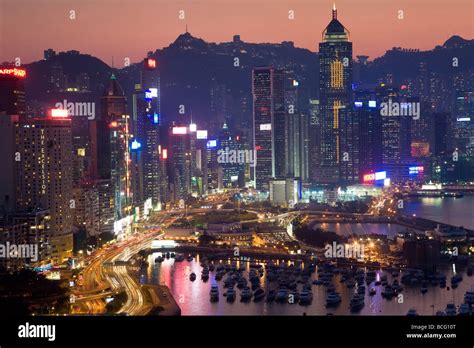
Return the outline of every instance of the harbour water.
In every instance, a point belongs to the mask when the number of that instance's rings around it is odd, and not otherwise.
[[[330,313],[337,315],[406,315],[410,308],[416,308],[419,315],[432,315],[439,310],[445,310],[447,303],[454,303],[457,307],[462,303],[465,292],[474,289],[474,277],[467,276],[464,269],[457,269],[453,264],[440,269],[448,281],[446,288],[429,285],[427,293],[422,294],[419,286],[403,285],[402,302],[397,296],[388,301],[380,295],[384,286],[366,285],[365,305],[359,313],[351,314],[349,307],[349,302],[357,288],[347,288],[346,284],[340,282],[341,275],[335,275],[333,282],[336,291],[341,294],[342,302],[337,308],[326,308],[326,288],[322,285],[312,285],[313,300],[310,306],[302,306],[298,304],[268,302],[240,302],[241,290],[236,288],[236,301],[229,304],[224,296],[223,280],[215,281],[215,272],[211,271],[208,282],[201,281],[202,268],[199,262],[199,256],[192,261],[175,262],[172,258],[166,259],[161,263],[154,262],[159,253],[148,256],[149,265],[141,278],[142,282],[167,285],[181,309],[183,315],[304,315],[326,315]],[[455,225],[474,229],[474,196],[466,196],[460,199],[448,198],[418,198],[406,202],[405,209],[406,213]],[[404,227],[391,224],[325,224],[324,228],[344,235],[355,233],[379,233],[393,236]],[[449,279],[457,272],[464,277],[456,289],[451,289]],[[211,302],[209,293],[212,285],[219,285],[219,302]],[[262,289],[273,289],[278,287],[277,282],[268,283],[265,273],[261,278]],[[381,271],[377,271],[378,278],[385,274],[390,285],[393,281],[391,274]],[[374,296],[370,296],[368,290],[373,286],[378,290]],[[246,270],[244,274],[248,279],[249,263],[244,263]],[[188,279],[193,271],[197,277],[195,281]],[[312,274],[310,282],[317,278],[317,272]],[[299,284],[297,290],[301,291],[303,285]],[[239,261],[236,267],[241,267]]]
[[[462,226],[469,229],[474,229],[474,196],[469,196],[467,195],[461,198],[418,198],[407,200],[404,207],[404,212],[409,215],[415,214],[420,217],[456,226]]]
[[[199,256],[192,261],[175,262],[172,258],[166,259],[161,263],[155,263],[154,259],[161,253],[156,253],[149,256],[149,266],[141,281],[156,284],[163,284],[167,285],[181,309],[183,315],[304,315],[326,315],[330,313],[337,315],[406,315],[410,308],[416,308],[419,315],[432,315],[439,310],[445,310],[447,303],[454,303],[457,307],[462,303],[465,292],[474,286],[474,277],[468,277],[463,269],[460,273],[464,279],[455,290],[450,287],[449,280],[454,273],[455,267],[448,267],[441,271],[447,276],[447,288],[428,285],[428,290],[426,294],[422,294],[419,286],[403,285],[404,289],[401,293],[403,296],[402,301],[396,297],[389,300],[382,297],[381,292],[384,286],[366,285],[365,300],[365,305],[359,313],[351,314],[349,307],[349,302],[357,288],[348,289],[346,285],[340,282],[340,275],[335,275],[333,283],[343,299],[341,303],[337,308],[326,308],[326,288],[322,285],[312,285],[313,298],[312,305],[304,306],[298,304],[280,303],[273,302],[268,303],[264,300],[260,302],[240,302],[240,296],[241,290],[236,288],[236,300],[232,303],[228,303],[223,295],[224,291],[223,280],[215,281],[215,272],[210,272],[209,280],[205,282],[201,280],[201,274],[202,268],[199,262]],[[211,286],[216,284],[219,288],[219,302],[210,302],[210,292]],[[261,279],[261,284],[264,289],[274,289],[278,287],[276,282],[268,283],[265,273]],[[393,280],[392,276],[385,272],[377,271],[377,279],[385,273],[390,284]],[[368,295],[368,291],[371,287],[375,287],[378,292],[373,296]],[[196,281],[190,281],[189,276],[193,271],[197,276]],[[246,277],[248,278],[249,265],[246,261]],[[317,271],[311,276],[311,280],[317,279]],[[297,290],[301,291],[302,285],[298,284]],[[236,267],[240,267],[239,261]]]
[[[413,198],[404,202],[404,212],[407,216],[415,214],[416,216],[456,226],[462,226],[469,229],[474,229],[474,196],[465,196],[461,198]],[[334,223],[324,223],[322,224],[315,224],[314,228],[322,228],[323,230],[335,232],[340,235],[347,236],[353,234],[361,235],[374,234],[380,234],[385,235],[390,238],[394,238],[399,231],[403,231],[405,227],[394,224],[364,224]]]

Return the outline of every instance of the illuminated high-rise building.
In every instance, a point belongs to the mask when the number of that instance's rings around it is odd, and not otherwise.
[[[296,80],[291,79],[290,84],[285,90],[285,103],[287,131],[287,177],[298,178],[302,184],[309,182],[309,151],[310,147],[309,128],[310,117],[309,112],[309,97],[306,89],[301,87]]]
[[[7,115],[18,115],[22,119],[25,115],[26,110],[25,99],[25,93],[24,80],[26,76],[26,70],[22,68],[8,65],[0,65],[0,115],[3,111]]]
[[[309,139],[309,175],[311,183],[315,183],[320,182],[321,149],[321,114],[318,99],[309,99],[309,129],[308,133]]]
[[[169,142],[169,156],[170,156],[168,172],[169,172],[171,197],[175,203],[179,202],[181,199],[185,200],[191,192],[191,169],[191,156],[190,141],[191,133],[186,125],[177,123],[173,123],[170,129]]]
[[[15,209],[16,199],[16,181],[18,178],[16,175],[16,162],[22,158],[18,156],[16,144],[16,138],[15,134],[19,117],[18,115],[6,115],[0,114],[0,156],[4,159],[0,173],[0,215],[12,213]]]
[[[453,121],[453,140],[454,146],[464,153],[468,153],[470,156],[474,155],[473,151],[474,147],[474,92],[468,91],[460,91],[456,93],[455,100],[455,117]]]
[[[167,188],[167,178],[165,168],[160,162],[160,126],[162,122],[160,110],[161,106],[160,85],[160,77],[157,60],[151,58],[146,58],[143,62],[141,73],[141,83],[136,85],[133,97],[133,125],[135,140],[140,143],[141,159],[143,168],[137,170],[143,174],[142,184],[143,188],[142,196],[144,200],[151,199],[153,207],[156,210],[165,200]]]
[[[51,217],[47,210],[37,210],[29,212],[18,212],[2,216],[0,216],[0,244],[5,245],[8,243],[18,245],[30,244],[37,245],[37,256],[26,258],[0,258],[0,267],[9,270],[18,270],[26,267],[28,268],[38,266],[47,261],[47,256],[48,237],[50,234],[50,225]]]
[[[72,232],[73,212],[75,205],[72,194],[72,147],[71,120],[67,117],[60,117],[52,115],[48,118],[31,120],[18,123],[16,133],[16,142],[17,150],[20,156],[20,160],[16,162],[16,176],[22,179],[17,181],[16,187],[17,191],[16,208],[19,211],[49,210],[51,217],[51,227],[48,238],[49,244],[47,251],[48,256],[54,263],[61,263],[72,256],[73,240]]]
[[[400,181],[406,179],[409,173],[409,167],[413,164],[411,154],[411,127],[413,116],[408,115],[386,116],[382,115],[382,158],[383,167],[389,174],[392,181]],[[376,106],[381,114],[384,105],[391,105],[388,103],[404,103],[407,101],[400,97],[399,89],[389,86],[380,86],[376,88]]]
[[[127,215],[130,210],[131,198],[132,194],[131,187],[131,174],[129,166],[131,134],[130,125],[130,118],[126,110],[126,99],[123,90],[117,81],[114,75],[112,75],[108,86],[101,98],[101,117],[104,127],[103,139],[98,138],[98,142],[103,141],[103,148],[107,157],[102,157],[104,153],[98,152],[98,158],[103,158],[104,163],[100,163],[101,167],[108,171],[101,177],[104,179],[110,179],[114,194],[115,218],[120,219]]]
[[[240,177],[243,176],[244,162],[249,160],[248,159],[245,153],[241,151],[241,144],[237,141],[236,137],[230,130],[225,122],[219,134],[218,155],[219,166],[222,170],[222,177],[219,183],[220,188],[223,187],[234,187],[238,186]]]
[[[256,189],[269,191],[269,180],[273,177],[277,176],[281,177],[286,176],[287,168],[286,153],[287,155],[287,136],[285,116],[284,93],[284,73],[282,70],[266,67],[253,69],[252,78],[253,108],[254,138],[254,144],[257,156],[254,180],[255,178]]]
[[[358,178],[358,155],[357,151],[358,129],[358,123],[351,111],[352,89],[352,44],[349,40],[349,31],[337,20],[337,11],[334,6],[332,13],[332,20],[323,32],[322,41],[319,45],[320,81],[320,103],[322,127],[321,138],[321,182],[329,184],[357,182]]]
[[[360,180],[362,180],[364,175],[383,168],[382,165],[382,117],[378,108],[374,90],[357,90],[355,94],[354,104],[353,108],[355,116],[360,120],[359,135],[359,160]]]

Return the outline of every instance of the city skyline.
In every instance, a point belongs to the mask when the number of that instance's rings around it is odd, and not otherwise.
[[[375,62],[358,53],[358,42],[371,42],[374,52],[395,41],[408,42],[400,30],[391,38],[385,28],[402,26],[376,16],[374,1],[332,3],[323,10],[323,20],[304,27],[313,34],[318,53],[297,47],[299,40],[274,44],[250,44],[244,31],[233,32],[227,43],[216,44],[197,38],[188,22],[174,41],[164,49],[133,55],[154,38],[154,23],[172,36],[179,24],[167,28],[167,22],[147,18],[162,1],[104,1],[92,15],[86,11],[93,3],[86,0],[68,14],[73,22],[87,14],[91,26],[76,22],[66,25],[79,26],[88,45],[73,35],[68,50],[50,44],[49,24],[59,23],[53,12],[29,39],[44,50],[42,59],[27,65],[25,56],[0,64],[0,157],[4,162],[0,176],[0,317],[33,316],[31,333],[46,315],[50,321],[69,316],[90,322],[90,316],[117,318],[114,331],[93,324],[88,333],[99,327],[112,342],[124,319],[144,329],[147,324],[132,317],[201,316],[318,316],[323,324],[326,316],[343,316],[360,326],[369,317],[386,328],[387,317],[415,316],[450,317],[441,337],[450,343],[463,338],[463,320],[474,315],[474,216],[474,38],[454,36],[428,51],[394,47]],[[277,21],[263,22],[287,5],[281,1],[262,0],[253,10],[266,9],[258,35],[295,34]],[[444,25],[426,24],[440,18],[432,14],[445,5],[435,1],[433,7],[425,9],[431,20],[416,22],[415,42],[429,33],[432,41]],[[175,11],[175,6],[213,5],[200,8],[216,13],[233,3],[198,0],[198,4],[175,3],[166,10]],[[397,0],[399,22],[422,8],[405,0]],[[407,338],[426,329],[410,325],[390,329],[391,336]],[[298,19],[302,10],[327,4],[300,0],[294,14]],[[129,17],[134,29],[117,17],[125,9],[144,18]],[[64,12],[64,2],[49,0],[41,11],[52,9]],[[100,60],[103,49],[115,56],[112,68]],[[28,323],[18,326],[18,339],[26,339]],[[248,18],[238,12],[254,3],[242,0],[242,8],[227,15]],[[137,43],[126,57],[114,55],[131,47],[132,35]],[[209,21],[205,28],[226,27],[219,21]],[[381,330],[369,323],[373,342]],[[208,332],[216,339],[216,324],[206,324]],[[100,30],[111,24],[116,24],[114,34]],[[357,14],[361,5],[373,22]],[[69,27],[55,36],[65,38],[71,32]],[[30,27],[26,14],[15,18]],[[98,19],[107,8],[109,16]],[[169,321],[162,317],[161,329]]]
[[[97,56],[107,64],[122,68],[124,59],[128,58],[133,62],[139,62],[148,51],[167,47],[179,35],[187,30],[195,36],[210,42],[230,42],[233,35],[240,35],[243,41],[253,43],[293,41],[296,46],[315,52],[327,14],[333,5],[333,1],[324,1],[312,4],[307,1],[287,3],[278,2],[268,9],[266,0],[255,4],[245,2],[235,6],[230,3],[207,7],[205,12],[198,10],[210,1],[202,1],[191,4],[140,1],[136,2],[121,1],[119,7],[111,7],[112,1],[99,3],[89,2],[73,4],[62,4],[56,1],[51,1],[30,12],[31,1],[27,0],[13,2],[8,0],[2,0],[2,13],[10,14],[2,18],[1,32],[3,36],[0,61],[12,61],[18,57],[26,64],[40,59],[43,50],[50,47],[58,51],[77,50]],[[454,34],[468,39],[473,36],[473,27],[469,17],[473,7],[468,0],[457,0],[451,3],[420,1],[413,3],[406,1],[391,5],[371,1],[355,4],[342,0],[335,3],[345,20],[345,25],[351,29],[350,38],[354,45],[354,55],[368,55],[372,60],[393,47],[414,48],[427,51],[441,44]],[[42,35],[32,42],[26,38],[36,24]],[[149,27],[131,26],[126,23],[150,23]],[[154,29],[153,20],[164,26],[167,30]],[[37,20],[46,16],[53,19],[44,23]],[[12,18],[23,23],[20,28],[12,22]],[[130,13],[136,13],[136,20],[130,21]],[[238,19],[246,15],[245,25]],[[273,30],[274,26],[283,28],[282,32]],[[150,40],[157,40],[154,46],[149,44]],[[374,25],[366,25],[368,21]],[[215,20],[209,21],[209,16]]]

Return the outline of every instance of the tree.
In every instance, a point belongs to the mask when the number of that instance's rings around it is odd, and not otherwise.
[[[216,239],[215,237],[207,234],[204,234],[200,236],[199,237],[198,239],[200,247],[201,246],[207,246],[215,243]]]

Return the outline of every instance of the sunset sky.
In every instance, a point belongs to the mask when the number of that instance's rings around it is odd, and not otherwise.
[[[243,41],[252,42],[270,42],[293,41],[297,47],[303,47],[315,52],[321,39],[321,32],[330,20],[333,1],[324,0],[6,0],[0,0],[0,62],[13,60],[20,56],[22,65],[42,58],[44,49],[51,48],[58,51],[75,49],[98,57],[110,65],[113,55],[116,67],[127,56],[133,63],[143,58],[148,51],[168,46],[177,36],[185,31],[186,23],[190,33],[207,41],[218,42],[231,41],[234,34],[240,34]],[[338,19],[349,29],[354,48],[354,55],[367,54],[372,59],[383,54],[388,49],[395,46],[409,48],[430,49],[456,34],[468,39],[473,39],[474,13],[473,0],[337,0],[336,4],[338,11]],[[76,20],[69,19],[69,10],[75,10]],[[178,19],[180,9],[185,11],[185,20]],[[289,10],[294,10],[295,20],[288,19]],[[404,10],[404,19],[398,19],[398,10]]]

